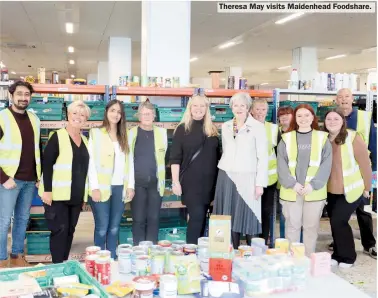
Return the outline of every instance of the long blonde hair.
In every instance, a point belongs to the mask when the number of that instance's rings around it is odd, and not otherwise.
[[[205,103],[206,107],[206,112],[204,116],[204,124],[203,128],[204,130],[204,134],[209,137],[214,136],[218,136],[218,130],[212,121],[210,111],[210,102],[207,97],[198,95],[194,95],[196,96],[191,97],[188,103],[185,111],[181,121],[180,122],[178,126],[182,124],[184,125],[186,133],[190,131],[192,126],[193,120],[191,112],[191,108],[193,104],[193,102],[197,100],[201,100]]]

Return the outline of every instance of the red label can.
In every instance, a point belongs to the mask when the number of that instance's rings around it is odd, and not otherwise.
[[[101,250],[101,248],[97,246],[89,246],[91,247],[87,247],[86,249],[86,253],[87,257],[88,255],[92,255],[95,254]]]
[[[95,255],[87,255],[85,259],[85,266],[87,271],[91,276],[95,277],[95,262],[98,257],[98,256],[94,254]]]
[[[109,285],[111,282],[111,267],[110,258],[108,257],[100,257],[96,259],[95,264],[95,276],[98,282],[103,285]]]

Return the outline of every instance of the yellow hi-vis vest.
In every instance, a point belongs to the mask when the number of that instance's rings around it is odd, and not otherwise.
[[[113,174],[114,169],[115,155],[113,147],[112,141],[106,129],[107,128],[93,128],[90,132],[90,137],[92,140],[92,150],[94,157],[95,164],[99,186],[99,189],[101,193],[101,202],[104,202],[108,200],[112,194],[111,189],[111,185]],[[124,183],[124,190],[126,190],[128,186],[129,161],[128,161],[129,155],[125,153]]]
[[[22,148],[22,139],[20,130],[12,113],[9,109],[5,109],[0,112],[0,126],[3,132],[3,136],[0,141],[0,166],[7,176],[14,178],[19,166]],[[41,172],[40,150],[39,146],[40,142],[40,119],[34,114],[27,111],[27,113],[33,128],[35,149],[34,151],[36,166],[37,179],[40,180]]]
[[[268,166],[268,186],[272,185],[277,182],[278,179],[277,174],[277,159],[274,148],[277,146],[278,131],[278,127],[276,124],[268,123],[270,122],[265,122],[265,127],[267,136],[268,144],[269,159]]]
[[[157,163],[157,167],[158,189],[160,196],[164,196],[165,186],[165,158],[167,147],[167,130],[156,126],[153,127],[154,135],[155,157]],[[138,126],[129,129],[129,136],[130,140],[129,144],[131,144],[130,149],[130,154],[134,155],[135,144],[136,142],[138,130]]]
[[[344,192],[347,202],[352,203],[359,199],[363,193],[364,189],[364,182],[360,170],[359,166],[354,156],[353,143],[356,135],[356,131],[348,130],[348,135],[345,141],[345,144],[341,145],[341,150],[342,166],[343,174]]]
[[[357,112],[357,125],[356,129],[357,131],[361,136],[367,146],[369,145],[369,138],[371,126],[371,121],[372,113],[370,112],[359,110]]]
[[[70,138],[67,129],[63,128],[56,131],[58,139],[59,145],[59,155],[53,167],[52,188],[52,201],[69,201],[71,198],[72,167],[73,154],[72,149]],[[39,187],[38,193],[41,198],[44,192],[43,175],[42,175]],[[86,177],[85,192],[83,199],[84,202],[87,202],[88,196],[88,176]],[[81,135],[82,141],[88,149],[88,142],[85,136]],[[50,137],[55,132],[51,132],[48,137]]]
[[[320,164],[321,164],[322,150],[327,140],[328,134],[324,132],[316,130],[313,130],[312,133],[311,148],[309,168],[308,167],[306,178],[306,184],[310,182],[315,176],[318,171]],[[293,132],[286,133],[282,135],[282,139],[284,140],[286,147],[288,158],[289,167],[291,175],[296,179],[296,170],[298,150],[297,145],[296,135],[296,131],[291,131]],[[327,186],[325,183],[324,187],[318,190],[313,190],[309,195],[305,196],[304,201],[318,201],[326,199],[327,195]],[[285,188],[281,184],[280,197],[281,199],[287,201],[296,201],[296,192],[292,189]]]

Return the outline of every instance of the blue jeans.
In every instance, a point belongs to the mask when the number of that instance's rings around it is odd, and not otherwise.
[[[28,181],[23,181],[15,179],[16,188],[9,190],[6,189],[0,184],[0,260],[7,260],[7,246],[8,232],[12,217],[14,216],[12,232],[12,254],[24,254],[24,243],[27,226],[30,214],[30,210],[35,191],[35,181],[30,182]]]
[[[111,257],[115,259],[117,258],[116,251],[118,240],[119,227],[125,207],[125,204],[122,199],[123,186],[112,186],[112,194],[108,201],[104,202],[94,202],[90,196],[89,201],[93,213],[95,222],[94,241],[95,245],[101,247],[101,249],[108,249],[111,253]]]

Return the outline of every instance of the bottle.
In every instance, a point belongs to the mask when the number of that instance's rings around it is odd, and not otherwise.
[[[299,80],[297,69],[293,69],[291,73],[289,87],[290,90],[298,90],[298,86]]]

